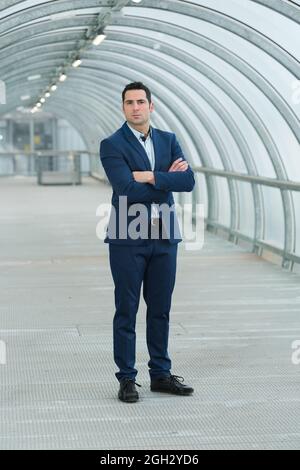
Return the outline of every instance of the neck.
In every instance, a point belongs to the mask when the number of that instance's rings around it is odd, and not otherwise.
[[[129,123],[130,126],[136,130],[144,134],[145,135],[147,135],[149,131],[150,127],[150,123],[148,121],[148,123],[141,125],[134,125],[131,123]]]

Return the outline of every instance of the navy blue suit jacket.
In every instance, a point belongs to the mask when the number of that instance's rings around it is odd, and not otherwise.
[[[119,224],[120,196],[127,196],[127,208],[137,203],[142,203],[147,209],[147,218],[144,222],[150,226],[151,203],[166,204],[171,208],[174,204],[172,192],[191,192],[195,183],[193,171],[189,168],[183,172],[167,172],[173,161],[180,157],[185,158],[174,133],[167,132],[152,128],[152,136],[155,155],[155,165],[154,172],[155,184],[141,183],[135,181],[132,174],[133,171],[151,171],[149,159],[143,147],[125,122],[122,127],[109,137],[101,141],[100,149],[100,158],[107,177],[113,188],[112,203],[116,213],[111,214],[105,242],[126,245],[143,245],[149,242],[141,237],[134,239],[127,237],[123,238],[119,236]],[[167,237],[170,243],[178,243],[181,239],[176,213],[173,210],[170,214],[170,223],[167,232]],[[110,233],[110,227],[116,222],[116,238],[113,229]],[[127,220],[127,230],[129,224],[135,217],[130,215]],[[115,221],[111,218],[117,216]]]

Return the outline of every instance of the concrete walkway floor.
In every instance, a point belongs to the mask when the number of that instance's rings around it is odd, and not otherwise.
[[[117,399],[118,384],[114,375],[116,371],[112,356],[113,286],[108,263],[107,248],[96,236],[96,208],[102,202],[109,201],[111,190],[109,186],[85,177],[82,186],[37,186],[35,178],[2,178],[0,182],[0,345],[6,348],[6,364],[0,364],[0,449],[261,449],[300,448],[300,366],[292,363],[292,342],[300,339],[300,276],[287,272],[228,242],[205,233],[205,246],[200,252],[186,251],[182,243],[179,250],[178,271],[171,318],[170,349],[174,374],[181,375],[196,389],[193,397],[180,397],[150,392],[147,365],[148,357],[145,339],[145,305],[141,299],[137,329],[137,360],[140,401],[135,404],[124,404]]]

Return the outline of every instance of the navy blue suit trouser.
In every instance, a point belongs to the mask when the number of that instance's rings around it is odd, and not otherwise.
[[[169,323],[169,314],[171,306],[171,298],[175,283],[177,252],[177,244],[172,244],[166,239],[150,239],[146,246],[129,246],[109,244],[110,265],[115,287],[115,303],[116,309],[113,322],[114,359],[119,371],[115,374],[118,380],[127,377],[134,379],[137,373],[135,368],[136,352],[136,317],[139,305],[141,288],[143,282],[143,295],[147,306],[146,327],[146,333],[147,345],[150,359],[148,363],[150,376],[152,378],[166,375],[170,375],[171,363],[168,353]]]

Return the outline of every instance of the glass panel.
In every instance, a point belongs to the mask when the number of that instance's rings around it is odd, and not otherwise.
[[[240,181],[235,181],[238,190],[239,206],[239,231],[243,234],[248,236],[252,238],[254,237],[255,223],[254,198],[253,200],[252,184]]]
[[[292,193],[292,197],[294,204],[295,215],[296,223],[296,233],[295,254],[299,256],[300,256],[300,192],[294,192]]]
[[[0,175],[9,175],[13,173],[13,158],[5,155],[1,155],[3,156],[0,156]],[[7,123],[4,119],[3,121],[0,121],[0,152],[6,152],[4,151],[8,149],[8,132]]]
[[[53,147],[52,123],[52,122],[53,121],[49,120],[44,122],[36,121],[34,123],[34,146],[35,150],[43,150],[52,149]]]
[[[7,126],[6,121],[0,121],[0,150],[4,148],[5,148],[7,141],[8,137]]]
[[[193,191],[193,195],[195,199],[195,203],[202,204],[204,205],[204,217],[207,218],[208,206],[207,202],[208,198],[207,195],[207,188],[205,176],[201,173],[199,172],[195,172],[195,186]]]
[[[264,241],[279,248],[284,249],[284,216],[282,200],[280,190],[275,188],[267,187],[262,187],[264,205],[265,227],[265,232]]]
[[[29,152],[31,150],[30,147],[30,126],[29,122],[13,122],[13,145],[15,149],[21,150],[25,152]]]
[[[213,195],[218,198],[219,214],[219,218],[217,222],[222,225],[229,227],[230,223],[230,197],[228,187],[228,183],[226,178],[219,177],[215,177],[215,180],[217,184],[218,195]]]

